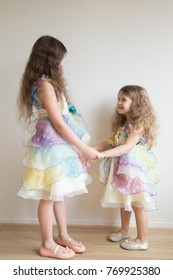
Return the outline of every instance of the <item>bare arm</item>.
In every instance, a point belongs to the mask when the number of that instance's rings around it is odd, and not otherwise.
[[[129,135],[125,144],[119,146],[109,150],[105,150],[104,152],[101,153],[105,156],[103,157],[116,157],[120,156],[124,154],[127,154],[138,142],[140,138],[141,134],[135,131],[131,131]]]
[[[88,146],[79,139],[72,130],[64,121],[62,117],[62,115],[56,96],[53,86],[48,82],[43,82],[39,88],[38,94],[40,99],[43,103],[46,110],[55,128],[60,135],[70,143],[76,147],[78,149],[88,158],[94,160],[97,158],[100,158],[100,154],[93,148]]]

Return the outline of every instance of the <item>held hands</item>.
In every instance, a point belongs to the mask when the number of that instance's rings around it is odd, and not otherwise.
[[[79,157],[84,164],[86,164],[88,160],[96,161],[96,160],[104,158],[104,154],[99,152],[95,149],[91,147],[87,146],[87,147],[84,151],[80,152],[82,151],[79,152]]]
[[[105,157],[105,155],[101,152],[97,151],[97,154],[95,159],[92,159],[92,162],[94,162],[100,159],[106,158]]]

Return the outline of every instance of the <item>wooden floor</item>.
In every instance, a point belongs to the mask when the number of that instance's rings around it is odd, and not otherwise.
[[[112,232],[113,228],[108,227],[78,226],[69,226],[69,232],[71,236],[83,242],[87,248],[86,252],[82,254],[76,254],[74,260],[143,260],[141,259],[150,260],[173,260],[173,229],[149,229],[149,240],[150,248],[146,251],[129,251],[121,249],[118,242],[114,243],[107,240],[107,236]],[[18,225],[2,224],[0,227],[0,260],[39,260],[46,259],[38,255],[38,250],[40,243],[40,233],[38,225]],[[135,237],[135,229],[131,229],[131,237]],[[54,233],[56,236],[56,230],[54,227]]]

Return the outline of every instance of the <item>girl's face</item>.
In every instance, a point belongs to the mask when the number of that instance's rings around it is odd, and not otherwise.
[[[118,97],[117,104],[117,108],[116,106],[118,113],[123,115],[128,116],[129,112],[130,114],[131,109],[132,99],[124,94],[123,92],[119,92]]]

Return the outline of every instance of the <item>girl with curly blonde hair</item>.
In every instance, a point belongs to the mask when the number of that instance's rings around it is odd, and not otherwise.
[[[148,95],[145,89],[136,85],[128,85],[121,88],[118,94],[118,98],[113,121],[112,128],[114,133],[113,137],[95,147],[99,151],[106,157],[100,165],[100,179],[101,183],[106,184],[106,190],[101,199],[101,203],[103,207],[107,207],[120,208],[121,220],[121,228],[109,236],[109,240],[114,242],[126,239],[120,245],[123,249],[130,250],[144,250],[148,249],[148,221],[146,211],[156,209],[156,203],[155,199],[156,193],[153,187],[158,181],[158,174],[156,168],[156,159],[152,149],[156,139],[158,130],[156,117]],[[132,208],[134,210],[137,230],[137,237],[132,240],[126,240],[129,236],[129,227]]]

